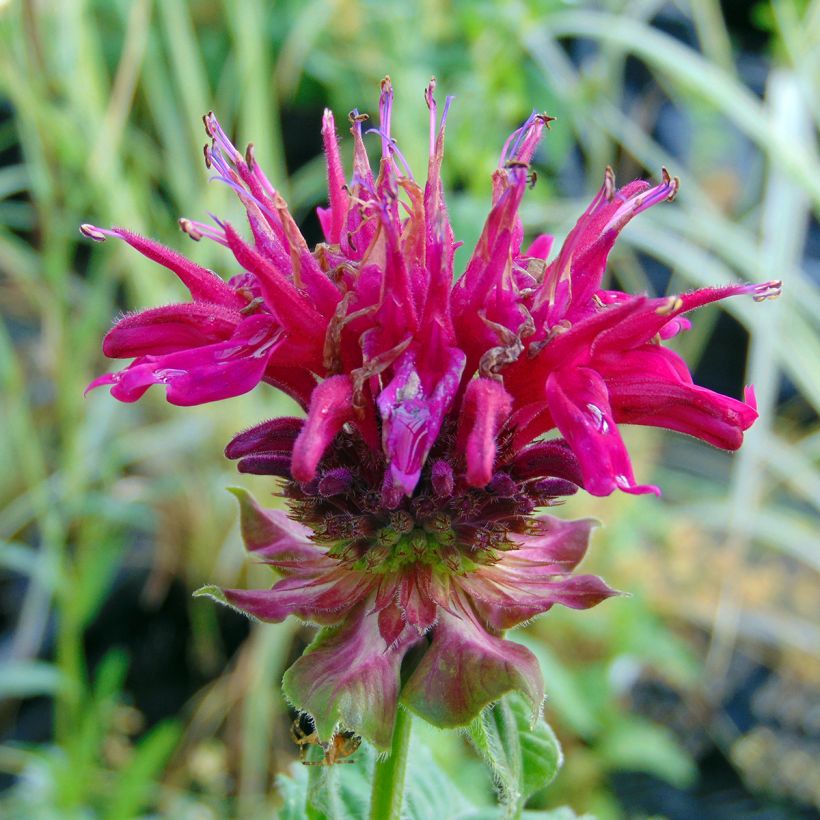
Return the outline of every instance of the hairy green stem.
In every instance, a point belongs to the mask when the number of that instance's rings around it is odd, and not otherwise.
[[[328,820],[327,814],[314,803],[314,799],[321,788],[322,776],[321,766],[311,766],[308,771],[308,782],[305,806],[305,816],[306,820]]]
[[[403,798],[412,719],[410,713],[400,709],[397,713],[389,756],[376,762],[371,795],[370,820],[400,820]]]

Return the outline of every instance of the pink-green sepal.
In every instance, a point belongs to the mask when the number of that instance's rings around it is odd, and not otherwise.
[[[266,563],[273,565],[284,574],[290,574],[292,564],[314,563],[323,557],[323,552],[310,540],[311,530],[290,518],[282,511],[261,507],[248,491],[239,487],[231,487],[227,489],[236,497],[240,508],[240,523],[242,539],[248,552]]]
[[[338,729],[350,730],[363,737],[380,750],[389,750],[398,703],[400,684],[400,667],[407,650],[421,638],[408,628],[397,641],[388,646],[379,632],[378,617],[367,612],[372,608],[364,604],[340,626],[322,629],[302,656],[286,671],[283,681],[283,691],[288,701],[296,708],[312,716],[320,741],[327,742]]]
[[[442,610],[430,646],[402,690],[401,701],[408,709],[430,723],[441,728],[465,727],[476,718],[484,707],[511,691],[520,691],[531,704],[535,720],[544,697],[544,685],[538,662],[531,652],[522,646],[488,633],[477,621],[473,613],[460,612],[458,617]]]

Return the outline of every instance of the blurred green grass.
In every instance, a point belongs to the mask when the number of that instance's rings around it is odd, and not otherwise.
[[[630,430],[642,478],[655,474],[667,491],[664,499],[573,499],[565,514],[592,514],[606,521],[587,564],[633,595],[581,616],[549,615],[521,635],[541,656],[555,707],[547,711],[568,749],[567,766],[544,802],[619,816],[608,774],[623,769],[647,770],[680,785],[694,777],[694,762],[672,732],[626,710],[620,670],[656,675],[691,698],[721,707],[737,646],[770,664],[820,683],[816,590],[820,375],[816,274],[807,269],[807,231],[820,210],[820,163],[815,149],[820,110],[820,2],[789,0],[756,7],[765,45],[754,69],[745,72],[716,0],[682,0],[670,8],[656,0],[452,2],[196,0],[42,3],[13,0],[0,5],[0,556],[14,610],[3,641],[2,724],[9,737],[26,698],[44,696],[53,709],[53,732],[46,742],[0,744],[0,771],[19,777],[0,809],[39,816],[129,817],[150,809],[174,816],[261,816],[279,800],[271,778],[295,757],[277,684],[298,630],[290,624],[255,630],[233,658],[225,654],[216,617],[204,601],[189,601],[191,661],[209,681],[180,712],[146,733],[129,726],[128,658],[116,648],[90,669],[85,637],[120,578],[143,571],[145,607],[158,606],[173,584],[267,582],[243,561],[231,500],[221,488],[238,481],[221,448],[236,429],[288,410],[288,401],[270,391],[192,410],[169,407],[155,394],[135,406],[119,405],[101,391],[83,399],[84,385],[105,368],[99,340],[119,311],[176,300],[183,294],[170,275],[116,243],[90,248],[77,231],[79,223],[123,224],[162,240],[227,275],[225,255],[208,243],[192,244],[175,229],[177,216],[237,215],[229,190],[206,183],[200,115],[214,109],[241,145],[253,140],[257,157],[302,219],[323,199],[323,159],[299,156],[317,141],[321,107],[373,109],[380,78],[389,71],[398,95],[394,127],[412,167],[421,167],[426,132],[421,92],[431,73],[456,101],[449,123],[445,173],[457,235],[471,245],[486,213],[490,176],[505,136],[535,107],[559,116],[540,155],[539,184],[525,202],[525,227],[565,233],[609,163],[623,179],[669,168],[683,180],[677,204],[652,210],[628,228],[612,265],[628,289],[651,289],[658,264],[672,271],[668,289],[782,277],[785,295],[776,303],[729,302],[725,308],[750,337],[745,381],[755,383],[762,417],[733,458],[669,436]],[[690,361],[709,356],[718,309],[701,314],[680,347]],[[477,760],[458,739],[441,740],[452,771],[476,772]],[[728,752],[739,733],[723,718],[718,741]],[[270,490],[262,479],[244,479],[261,497]]]

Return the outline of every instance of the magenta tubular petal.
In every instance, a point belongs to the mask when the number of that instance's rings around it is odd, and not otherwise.
[[[177,252],[154,241],[122,228],[114,228],[109,231],[88,226],[100,234],[119,237],[149,259],[167,268],[176,274],[189,291],[194,300],[224,305],[229,307],[240,308],[244,307],[244,300],[233,291],[230,286],[212,271],[198,265]]]
[[[246,456],[240,459],[237,465],[238,472],[246,474],[265,475],[278,477],[290,480],[292,476],[291,465],[291,455],[283,453],[264,453]]]
[[[754,408],[748,404],[691,384],[669,381],[656,381],[648,379],[620,379],[610,387],[610,396],[615,417],[619,422],[660,427],[691,435],[714,446],[728,450],[736,450],[741,446],[744,432],[753,424],[758,415]]]
[[[327,447],[345,423],[353,419],[353,387],[351,379],[347,376],[338,375],[327,379],[316,387],[313,392],[306,422],[294,444],[292,468],[293,477],[298,481],[310,481],[315,475],[318,464]]]
[[[318,490],[320,495],[328,497],[347,494],[352,488],[354,481],[354,477],[351,471],[345,468],[336,468],[325,473],[319,483]]]
[[[538,442],[520,451],[510,465],[511,470],[517,479],[524,481],[536,478],[549,477],[560,478],[571,482],[579,486],[583,486],[583,477],[577,459],[568,444],[562,440],[551,440]]]
[[[461,351],[453,350],[450,354],[450,359],[443,374],[431,392],[427,394],[420,374],[416,368],[416,356],[409,352],[404,354],[397,366],[396,375],[378,397],[377,403],[383,422],[383,445],[394,485],[401,488],[406,495],[411,495],[419,479],[422,467],[439,432],[444,416],[452,404],[464,364],[464,357]]]
[[[322,134],[327,166],[328,188],[330,207],[327,211],[329,218],[322,224],[327,242],[339,245],[345,217],[349,204],[349,198],[346,191],[346,182],[338,145],[334,118],[332,113],[329,109],[325,109],[322,125]]]
[[[606,385],[598,373],[588,368],[578,368],[574,370],[560,370],[550,375],[546,387],[547,400],[558,428],[577,456],[584,479],[584,488],[593,495],[604,496],[617,489],[632,493],[660,492],[656,487],[649,485],[636,485],[629,457],[611,412]]]
[[[309,301],[281,272],[276,270],[271,263],[243,241],[232,227],[226,223],[225,230],[229,245],[237,260],[244,267],[255,272],[262,289],[266,304],[274,310],[277,318],[283,327],[296,334],[296,338],[317,339],[323,333],[327,323]]]
[[[103,353],[110,358],[127,358],[148,355],[156,356],[199,347],[226,340],[231,336],[242,319],[241,313],[205,301],[184,304],[163,306],[127,315],[120,319],[106,335],[103,342]]]
[[[295,441],[304,424],[304,419],[291,417],[279,417],[254,426],[236,435],[225,448],[225,454],[227,458],[234,459],[253,454],[272,452],[291,452]]]
[[[117,373],[105,375],[95,380],[87,390],[106,384],[112,384],[111,395],[124,402],[137,401],[152,384],[165,384],[167,400],[174,405],[189,406],[238,396],[254,388],[263,377],[267,360],[282,335],[271,318],[264,316],[253,316],[243,321],[229,339],[218,343],[159,356],[142,356],[129,367]]]
[[[432,464],[431,471],[431,480],[435,495],[441,498],[450,497],[453,493],[455,483],[453,470],[451,466],[448,462],[439,459]]]
[[[306,651],[285,674],[283,684],[284,693],[292,706],[313,716],[320,740],[329,741],[336,730],[351,727],[380,750],[389,749],[400,691],[400,666],[406,652],[420,638],[405,628],[399,639],[387,643],[379,630],[379,618],[366,614],[367,606],[361,606],[339,629],[322,631]]]
[[[539,234],[522,256],[546,260],[549,256],[551,250],[554,243],[554,236],[549,234]]]
[[[467,467],[467,483],[474,487],[483,487],[491,480],[497,450],[496,437],[501,427],[511,412],[512,400],[500,382],[485,378],[480,378],[470,382],[464,396],[460,421],[458,444],[465,454]]]

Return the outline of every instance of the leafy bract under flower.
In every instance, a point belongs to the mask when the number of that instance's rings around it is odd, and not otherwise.
[[[330,204],[318,211],[325,241],[310,250],[282,198],[249,151],[238,152],[212,113],[205,117],[207,166],[239,196],[248,217],[246,231],[215,219],[213,226],[184,219],[179,224],[193,240],[214,240],[233,255],[228,281],[169,249],[124,229],[81,228],[94,241],[116,236],[180,277],[193,301],[127,314],[105,336],[106,356],[135,359],[126,369],[96,379],[122,401],[136,401],[152,384],[165,384],[168,401],[186,406],[238,396],[264,381],[290,394],[306,412],[306,419],[274,419],[237,436],[226,451],[242,471],[282,478],[292,517],[260,510],[241,497],[247,547],[283,575],[271,590],[219,592],[227,602],[266,621],[294,615],[323,626],[315,642],[287,674],[285,687],[294,703],[312,713],[323,736],[339,722],[385,745],[398,701],[440,725],[463,725],[484,705],[513,687],[540,701],[541,679],[528,651],[503,639],[503,631],[558,604],[586,608],[612,593],[600,579],[570,575],[585,551],[589,524],[531,517],[534,510],[582,487],[593,494],[658,492],[637,482],[618,425],[637,424],[665,427],[734,450],[757,415],[751,391],[743,402],[694,385],[686,364],[662,342],[688,327],[687,311],[731,295],[775,296],[780,284],[736,285],[659,298],[607,290],[602,286],[608,254],[621,230],[639,212],[674,197],[679,183],[664,171],[659,185],[638,180],[618,189],[608,169],[603,185],[551,261],[552,238],[541,235],[524,251],[519,207],[531,179],[528,168],[551,117],[534,114],[507,140],[493,178],[491,209],[463,277],[453,283],[455,241],[440,180],[449,97],[439,117],[432,81],[425,93],[431,123],[426,183],[414,179],[391,134],[392,86],[384,80],[379,107],[380,164],[374,173],[364,146],[365,114],[350,113],[354,167],[347,183],[331,111],[322,120]]]
[[[496,491],[456,486],[448,497],[437,495],[426,470],[411,507],[387,511],[367,484],[378,466],[356,443],[348,440],[335,457],[347,466],[329,466],[321,480],[310,489],[291,481],[284,485],[293,516],[315,524],[312,531],[279,511],[260,508],[245,490],[233,490],[240,503],[242,533],[249,553],[277,571],[280,577],[270,590],[206,589],[199,591],[264,621],[280,622],[291,614],[323,627],[304,655],[285,673],[285,693],[294,706],[313,715],[320,737],[328,739],[339,726],[355,730],[381,748],[388,748],[399,703],[439,727],[465,726],[489,703],[514,689],[528,696],[535,716],[543,698],[543,683],[537,662],[528,650],[503,638],[505,631],[560,604],[576,609],[589,608],[615,593],[598,576],[572,574],[585,553],[593,522],[529,516],[537,482],[513,483],[518,498],[505,497]]]

